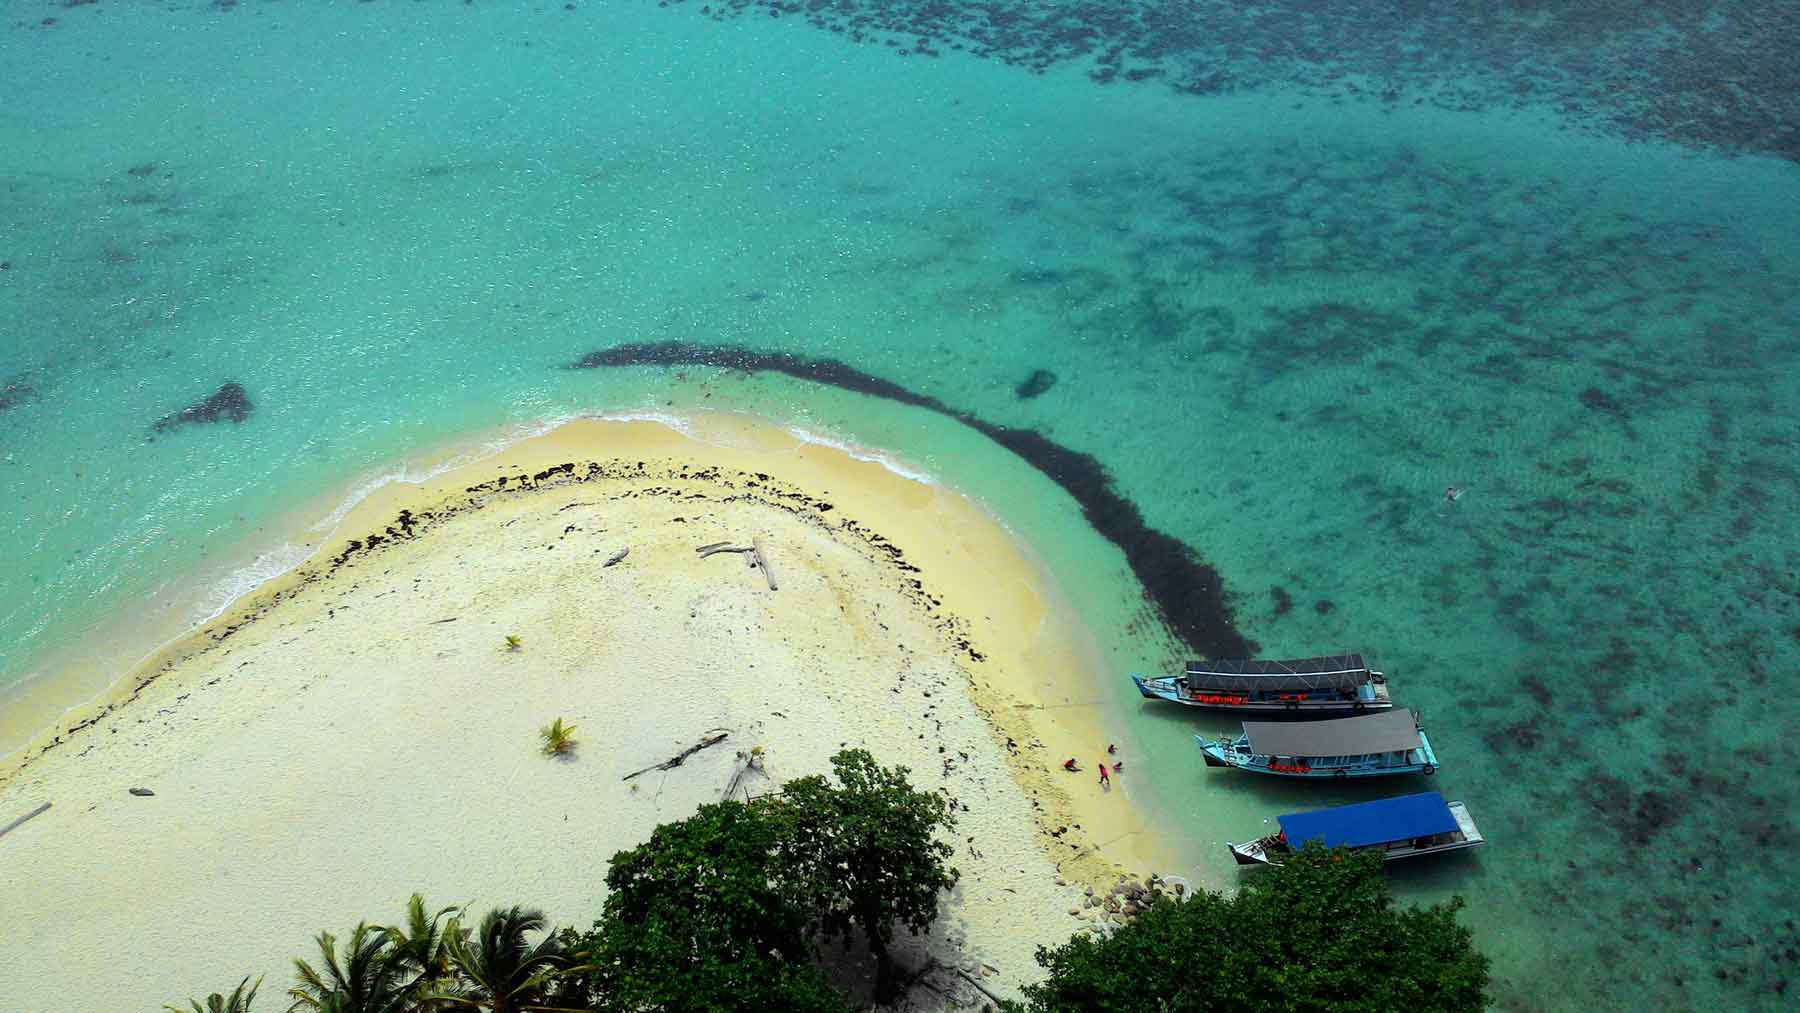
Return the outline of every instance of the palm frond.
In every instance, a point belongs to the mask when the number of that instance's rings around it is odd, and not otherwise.
[[[209,994],[204,1009],[198,1000],[190,1000],[192,1013],[250,1013],[250,1006],[263,980],[260,976],[254,985],[250,985],[247,974],[228,997],[217,993]],[[176,1013],[188,1013],[176,1006],[165,1004],[164,1009]],[[244,991],[248,984],[248,992]]]
[[[534,946],[526,944],[526,935],[543,930],[547,922],[542,912],[514,905],[510,908],[489,910],[474,933],[464,932],[458,919],[452,919],[447,941],[451,962],[467,983],[466,987],[432,996],[435,1001],[449,1001],[478,1008],[492,1006],[499,1000],[520,1000],[528,1008],[542,983],[569,963],[554,935],[547,936]],[[506,1002],[506,1008],[520,1008],[513,1002]]]
[[[315,1010],[324,1013],[401,1013],[407,1004],[408,991],[400,979],[404,970],[393,957],[392,941],[385,929],[359,922],[343,949],[341,962],[336,939],[330,932],[321,932],[317,940],[324,968],[323,974],[304,960],[295,960],[297,984],[287,992],[294,1000],[288,1011]]]

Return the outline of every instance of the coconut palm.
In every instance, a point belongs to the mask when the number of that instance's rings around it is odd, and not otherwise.
[[[344,949],[341,963],[337,952],[335,936],[328,932],[321,932],[317,939],[325,973],[321,974],[304,960],[295,959],[298,984],[287,993],[295,999],[288,1011],[312,1010],[321,1013],[403,1013],[411,1003],[403,979],[404,969],[394,961],[389,938],[381,928],[359,922]]]
[[[192,1013],[250,1013],[250,1007],[262,980],[260,976],[256,984],[249,985],[247,974],[228,998],[216,992],[209,995],[204,1009],[198,1000],[190,1000]],[[174,1005],[165,1005],[163,1009],[177,1013],[189,1013]],[[248,993],[244,990],[248,984]]]
[[[543,930],[547,922],[542,912],[514,906],[508,909],[493,909],[484,916],[477,931],[471,937],[454,917],[444,933],[451,962],[465,984],[430,996],[430,1002],[500,1013],[554,1009],[542,1004],[542,983],[568,966],[569,960],[555,935],[547,935],[533,947],[526,944],[526,934]]]
[[[382,929],[390,945],[390,959],[402,975],[404,991],[410,996],[421,997],[436,989],[438,984],[450,976],[451,970],[447,927],[441,928],[439,922],[460,912],[461,908],[454,906],[446,907],[428,916],[422,896],[415,892],[407,904],[406,924],[402,926],[389,926]]]

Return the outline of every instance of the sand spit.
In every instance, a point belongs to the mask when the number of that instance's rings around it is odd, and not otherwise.
[[[0,950],[1,1007],[28,1009],[140,1009],[266,973],[277,993],[318,929],[347,930],[357,919],[392,920],[415,889],[434,903],[535,903],[560,922],[585,925],[600,908],[606,858],[701,803],[821,770],[839,747],[859,745],[956,801],[959,886],[935,932],[913,955],[969,969],[1002,994],[1037,975],[1030,954],[1102,916],[1081,890],[1153,868],[1126,770],[1105,793],[1091,779],[1104,734],[1085,710],[1037,708],[1092,678],[1093,648],[1030,558],[989,515],[956,493],[742,417],[701,416],[679,430],[654,422],[577,421],[421,485],[391,485],[357,506],[316,556],[146,661],[110,702],[51,731],[0,769],[0,823],[51,801],[53,807],[0,838],[8,926]],[[536,731],[558,716],[575,725],[580,745],[570,760],[541,756]],[[669,770],[622,779],[723,731],[727,738]],[[695,552],[713,542],[763,548],[778,591],[747,554]],[[741,755],[761,746],[764,770],[744,772]],[[1078,778],[1055,768],[1069,754],[1089,769]]]

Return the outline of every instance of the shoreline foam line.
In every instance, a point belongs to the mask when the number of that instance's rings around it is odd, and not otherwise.
[[[160,610],[166,605],[180,620],[167,624],[160,615],[148,618],[151,636],[139,641],[152,645],[133,654],[96,657],[86,652],[51,652],[50,657],[19,679],[0,684],[0,715],[12,704],[39,720],[27,723],[0,723],[0,769],[27,749],[44,729],[54,727],[121,695],[128,677],[169,645],[232,611],[245,596],[302,566],[320,547],[340,534],[343,522],[363,501],[397,486],[419,487],[449,472],[496,457],[520,443],[546,435],[573,421],[651,422],[692,437],[691,421],[678,414],[652,410],[627,409],[573,412],[516,424],[430,446],[399,460],[363,470],[336,488],[341,493],[312,500],[312,508],[334,503],[322,513],[288,526],[286,538],[238,545],[231,557],[237,561],[220,567],[207,562],[179,573],[192,590],[164,603],[162,588],[152,596]],[[46,688],[66,681],[73,670],[92,672],[98,665],[122,673],[102,682],[83,682],[79,689],[65,692]]]
[[[1115,489],[1110,473],[1095,457],[1055,442],[1035,430],[1000,425],[834,359],[757,351],[738,346],[670,342],[632,343],[590,353],[568,366],[572,369],[615,368],[635,366],[710,366],[748,373],[773,372],[932,411],[958,421],[1003,446],[1064,489],[1076,501],[1092,528],[1122,551],[1129,566],[1161,615],[1164,625],[1189,647],[1209,659],[1254,657],[1260,645],[1239,633],[1221,574],[1186,543],[1147,524],[1137,506]]]

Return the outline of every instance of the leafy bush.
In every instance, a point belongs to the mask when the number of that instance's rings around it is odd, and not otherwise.
[[[1311,844],[1280,867],[1257,874],[1233,898],[1206,891],[1185,902],[1163,899],[1110,937],[1078,936],[1056,949],[1039,949],[1037,959],[1049,978],[1024,990],[1030,1013],[1105,1010],[1121,1013],[1217,1010],[1481,1010],[1485,1005],[1488,959],[1473,949],[1471,931],[1455,922],[1461,899],[1424,908],[1393,908],[1379,854],[1330,851]]]

